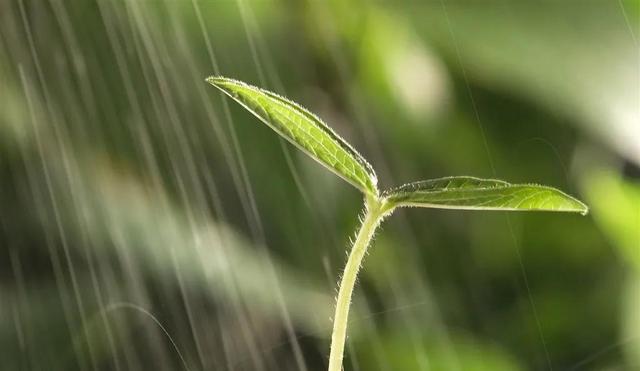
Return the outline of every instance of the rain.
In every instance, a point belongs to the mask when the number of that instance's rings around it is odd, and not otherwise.
[[[227,76],[273,91],[305,106],[348,141],[375,167],[381,188],[397,186],[413,180],[466,175],[556,186],[590,205],[589,216],[402,208],[378,231],[366,257],[353,296],[344,363],[344,371],[535,370],[640,370],[640,3],[636,0],[568,2],[493,1],[483,4],[446,0],[416,2],[281,0],[1,0],[0,5],[0,370],[134,370],[305,371],[326,370],[339,280],[362,213],[362,195],[204,81],[209,76]]]

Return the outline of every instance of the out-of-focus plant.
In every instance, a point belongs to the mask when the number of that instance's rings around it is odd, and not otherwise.
[[[377,177],[371,165],[343,139],[325,124],[321,119],[297,104],[271,92],[234,80],[222,77],[209,77],[207,81],[235,100],[279,134],[333,172],[360,190],[365,198],[364,214],[341,279],[334,319],[328,371],[341,371],[350,303],[360,266],[377,228],[385,217],[389,216],[397,207],[422,207],[448,209],[479,210],[537,210],[587,213],[588,207],[578,200],[554,188],[532,184],[511,184],[500,180],[482,179],[467,176],[449,177],[415,182],[381,192],[377,189]]]
[[[595,171],[585,179],[585,195],[593,205],[594,211],[594,218],[598,224],[620,250],[621,253],[632,266],[640,270],[640,185],[626,180],[612,171]],[[598,195],[607,194],[606,200],[601,200]]]
[[[584,179],[585,195],[593,205],[593,213],[595,221],[609,238],[631,268],[626,279],[623,299],[621,332],[622,336],[621,343],[625,348],[629,364],[634,365],[640,364],[640,347],[637,340],[640,336],[640,317],[638,308],[640,307],[640,183],[629,180],[610,170],[596,170]],[[600,198],[602,194],[608,195],[605,201]]]

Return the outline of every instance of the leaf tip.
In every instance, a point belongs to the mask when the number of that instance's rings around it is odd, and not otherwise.
[[[564,195],[564,196],[569,204],[566,210],[572,212],[576,212],[583,216],[586,216],[589,212],[589,207],[584,203],[576,198],[572,197],[573,196]]]
[[[581,202],[581,207],[580,213],[582,216],[586,216],[589,212],[589,207],[585,204]]]
[[[224,84],[224,82],[230,81],[229,80],[229,79],[222,76],[209,76],[204,80],[214,86],[219,87]]]

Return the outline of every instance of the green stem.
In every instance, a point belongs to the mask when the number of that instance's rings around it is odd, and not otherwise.
[[[348,258],[340,284],[335,313],[333,327],[328,371],[341,371],[345,344],[349,310],[353,291],[359,269],[376,229],[385,215],[392,210],[384,200],[368,199],[367,204],[366,213]]]

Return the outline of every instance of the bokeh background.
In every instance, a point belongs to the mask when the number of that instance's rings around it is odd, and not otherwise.
[[[366,260],[354,299],[345,371],[482,370],[640,370],[640,2],[635,0],[456,1],[260,0],[0,0],[0,370],[325,370],[335,290],[362,204],[361,194],[276,136],[271,130],[204,82],[205,76],[222,74],[268,88],[301,103],[326,120],[376,167],[382,187],[450,175],[469,175],[554,185],[584,200],[592,209],[588,216],[545,213],[470,212],[422,209],[401,210],[386,222]]]

